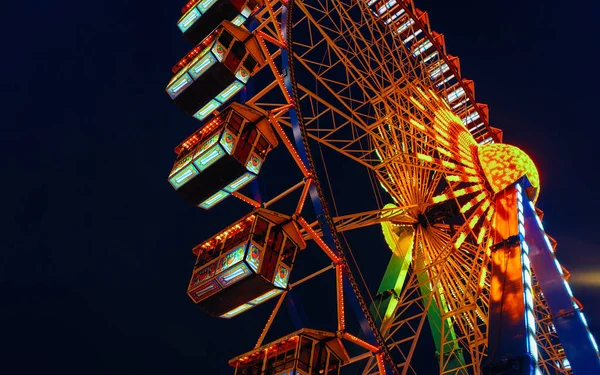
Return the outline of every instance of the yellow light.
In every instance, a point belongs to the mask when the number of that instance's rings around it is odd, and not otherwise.
[[[478,237],[477,243],[480,244],[483,240],[485,233],[487,225],[491,219],[495,211],[494,207],[490,207],[490,208],[485,218]],[[485,212],[485,210],[490,204],[490,200],[486,201],[482,207]]]
[[[457,167],[458,166],[454,163],[446,161],[442,161],[442,165],[448,168],[453,169]]]
[[[473,229],[478,221],[479,221],[480,217],[479,215],[474,215],[470,222],[469,221],[469,226],[472,230]]]
[[[476,176],[457,176],[453,175],[451,176],[447,176],[447,180],[450,182],[469,182],[478,183],[482,181]]]
[[[452,157],[452,154],[448,151],[445,149],[441,147],[437,147],[436,150],[440,153],[450,158]]]
[[[433,157],[419,153],[417,153],[417,158],[421,160],[427,161],[428,162],[432,162],[434,161]]]
[[[458,238],[455,244],[455,248],[458,249],[459,249],[462,244],[466,238],[467,237],[467,233],[463,232],[462,231]]]
[[[539,195],[540,184],[538,171],[535,165],[528,155],[516,147],[504,144],[488,144],[478,148],[478,156],[485,175],[495,193],[503,190],[523,176],[527,177],[533,188],[533,195],[532,200],[535,204]]]
[[[411,96],[410,99],[413,103],[423,111],[425,111],[425,107],[415,98]]]
[[[451,146],[450,143],[441,136],[440,135],[436,135],[435,137],[437,141],[448,148],[452,147]]]
[[[474,198],[462,207],[460,210],[461,213],[464,213],[471,209],[472,207],[481,201],[485,198],[486,194],[487,193],[483,192],[479,194]]]
[[[408,121],[410,121],[410,123],[422,131],[426,131],[426,130],[425,126],[421,124],[421,123],[417,121],[412,118]]]
[[[474,186],[469,186],[469,187],[454,191],[454,195],[455,197],[459,197],[464,195],[482,190],[482,186],[480,185],[472,185]]]
[[[434,203],[438,203],[449,199],[451,197],[447,194],[442,194],[437,196],[436,196],[432,198],[432,202]]]

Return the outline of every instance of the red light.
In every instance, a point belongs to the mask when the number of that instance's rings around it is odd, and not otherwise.
[[[177,155],[181,155],[183,153],[188,151],[196,145],[203,140],[214,131],[218,127],[223,124],[223,116],[217,116],[207,123],[202,127],[190,136],[179,145],[174,150]]]
[[[209,44],[213,41],[219,29],[217,29],[189,52],[172,68],[172,72],[175,74],[184,67],[192,60]]]
[[[181,9],[182,13],[186,13],[187,11],[198,3],[199,3],[200,0],[191,0]]]

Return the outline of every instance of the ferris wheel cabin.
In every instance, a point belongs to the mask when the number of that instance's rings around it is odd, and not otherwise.
[[[188,288],[188,295],[199,307],[210,315],[225,318],[231,318],[282,293],[287,287],[297,249],[303,249],[306,245],[295,223],[287,216],[265,209],[257,209],[251,214],[239,220],[224,230],[194,248],[193,253],[198,256]]]
[[[230,366],[235,367],[235,375],[287,375],[291,374],[300,375],[339,375],[341,367],[349,362],[349,356],[340,340],[334,333],[304,328],[291,334],[239,356],[229,361]]]
[[[278,144],[274,131],[266,118],[249,107],[238,103],[232,103],[231,105],[176,147],[177,159],[168,178],[170,183],[180,196],[189,203],[205,209],[209,209],[256,178],[269,151]]]
[[[262,5],[262,1],[250,0],[246,1],[242,0],[191,0],[182,10],[183,14],[177,24],[183,35],[184,39],[194,45],[199,43],[216,28],[224,20],[230,21],[237,26],[241,26],[252,12]]]
[[[175,74],[167,86],[166,91],[178,107],[186,114],[192,116],[201,121],[208,117],[212,112],[230,99],[242,89],[252,75],[256,73],[265,63],[265,57],[256,38],[245,28],[239,27],[228,21],[223,21],[220,26],[207,37],[183,58],[173,69]]]

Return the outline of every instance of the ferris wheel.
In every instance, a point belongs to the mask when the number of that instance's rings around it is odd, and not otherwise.
[[[200,128],[175,148],[177,158],[168,178],[175,191],[190,204],[209,211],[198,213],[209,217],[224,199],[238,199],[248,204],[247,213],[192,249],[197,258],[188,288],[188,296],[204,311],[214,317],[243,319],[244,312],[266,302],[274,307],[254,348],[230,360],[236,374],[338,374],[345,365],[361,364],[363,374],[419,374],[419,341],[430,340],[438,374],[600,374],[599,351],[579,305],[568,286],[568,274],[555,257],[556,242],[545,233],[541,220],[544,214],[534,206],[541,188],[536,166],[522,150],[502,143],[502,130],[489,126],[487,106],[475,102],[473,82],[461,77],[459,60],[446,52],[443,36],[431,30],[427,15],[407,0],[192,0],[183,8],[178,26],[193,49],[175,65],[166,92],[183,112],[201,122]],[[324,331],[305,327],[266,344],[264,340],[290,289],[328,272],[335,273],[337,327]],[[342,203],[338,191],[353,187],[337,185],[328,172],[341,166],[360,169],[372,190],[371,207],[356,213],[356,205]],[[288,184],[269,200],[248,193],[248,188],[269,166],[269,159],[289,154]],[[376,294],[370,294],[372,280],[363,281],[353,254],[366,251],[388,252],[391,259]],[[361,249],[345,234],[378,225],[388,248]],[[315,273],[304,274],[293,265],[307,251],[323,251],[330,261]],[[362,332],[352,332],[347,323],[348,305],[354,305]]]

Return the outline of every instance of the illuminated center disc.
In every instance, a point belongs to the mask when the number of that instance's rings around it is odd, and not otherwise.
[[[538,199],[540,185],[539,180],[539,175],[536,166],[528,155],[517,147],[505,144],[490,144],[479,147],[478,152],[478,156],[485,175],[493,190],[497,193],[509,186],[523,176],[527,176],[532,188],[529,193],[531,199],[534,203]]]

